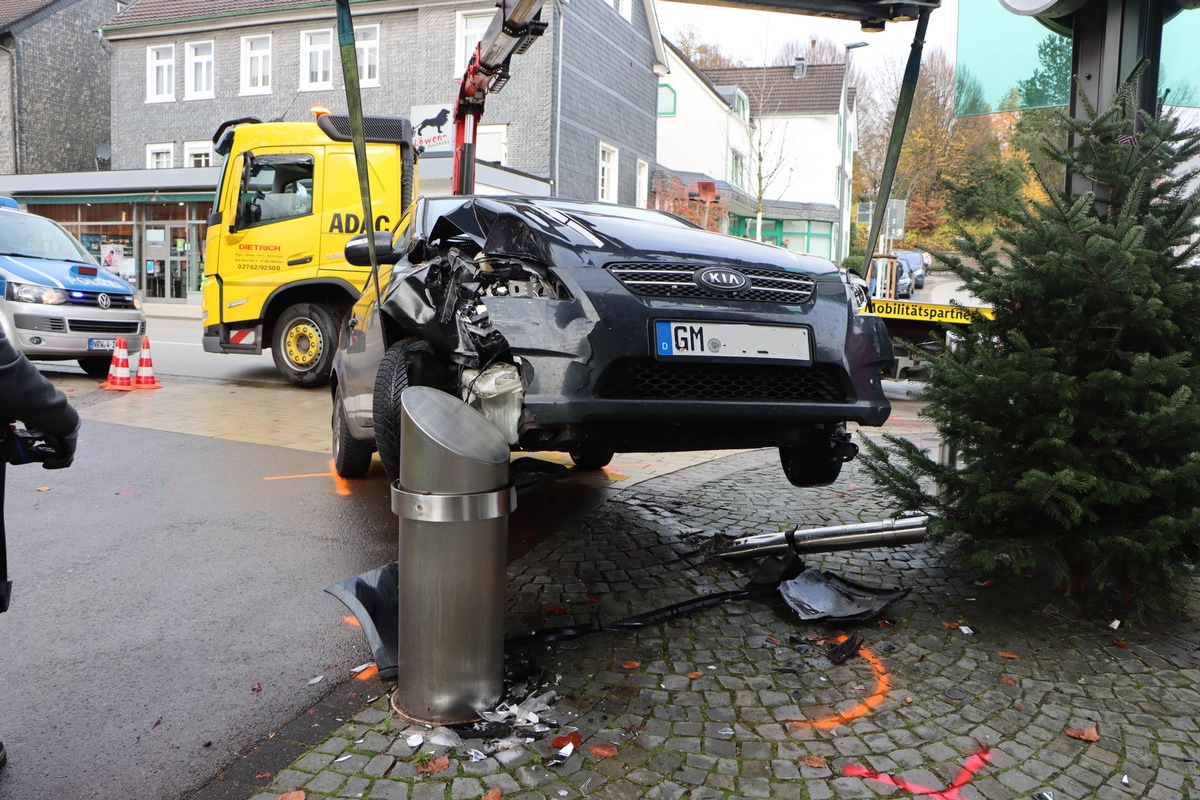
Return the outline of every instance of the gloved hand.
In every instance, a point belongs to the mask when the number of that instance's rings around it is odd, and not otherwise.
[[[73,432],[65,436],[56,436],[47,434],[45,438],[46,443],[54,448],[55,456],[46,459],[43,463],[44,469],[60,469],[69,467],[73,462],[74,455],[76,450],[79,428],[77,427]]]

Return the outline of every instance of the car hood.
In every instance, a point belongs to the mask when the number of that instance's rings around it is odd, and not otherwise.
[[[689,261],[718,264],[771,265],[787,270],[838,277],[836,267],[826,259],[794,253],[776,246],[703,230],[664,213],[607,204],[521,198],[475,197],[441,214],[430,227],[431,241],[466,236],[474,240],[488,255],[533,258],[548,265],[561,266],[569,264],[600,266],[624,260],[649,261]]]
[[[135,290],[131,284],[101,267],[74,262],[17,256],[0,256],[0,281],[10,280],[69,290],[118,293],[134,295]],[[95,275],[80,273],[95,270]]]

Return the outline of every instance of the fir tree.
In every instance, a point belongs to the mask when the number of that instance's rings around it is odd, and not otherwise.
[[[1049,200],[997,209],[1003,223],[993,236],[976,239],[964,233],[956,243],[964,257],[939,258],[995,315],[951,330],[953,343],[933,358],[923,408],[957,458],[957,465],[940,465],[913,444],[888,434],[885,447],[868,441],[867,468],[904,509],[930,513],[930,536],[953,539],[978,561],[991,561],[994,554],[1049,552],[1073,591],[1116,585],[1140,603],[1162,597],[1200,556],[1200,268],[1189,267],[1200,204],[1194,188],[1197,172],[1184,166],[1200,152],[1200,133],[1185,130],[1176,118],[1157,120],[1135,110],[1132,83],[1102,113],[1087,105],[1083,120],[1059,114],[1059,135],[1047,140],[1046,153],[1073,174],[1088,178],[1096,190],[1073,198],[1039,175]],[[1142,132],[1129,134],[1137,113]]]

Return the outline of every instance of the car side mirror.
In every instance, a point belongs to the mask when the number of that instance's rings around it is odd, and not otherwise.
[[[365,234],[353,236],[348,242],[345,249],[345,257],[347,262],[355,266],[371,266],[368,240]],[[397,262],[400,256],[393,251],[391,234],[386,231],[374,231],[375,250],[378,262],[393,264]]]

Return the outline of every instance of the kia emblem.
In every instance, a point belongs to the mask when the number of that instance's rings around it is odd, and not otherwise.
[[[100,308],[107,309],[111,307],[111,298],[105,293],[100,293],[97,297],[97,303]]]
[[[748,288],[750,284],[749,278],[744,274],[731,268],[715,267],[709,267],[695,271],[694,280],[697,285],[701,287],[723,292],[734,292]]]

